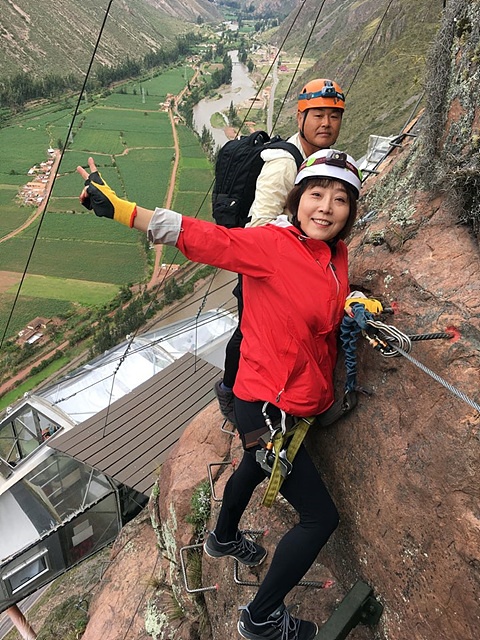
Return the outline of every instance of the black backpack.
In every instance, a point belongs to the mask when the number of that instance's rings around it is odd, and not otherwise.
[[[256,181],[264,163],[261,157],[261,152],[266,149],[284,149],[291,153],[295,160],[298,168],[303,160],[302,154],[295,145],[284,140],[278,135],[271,138],[265,131],[256,131],[252,134],[228,141],[219,151],[215,169],[215,180],[212,196],[212,213],[217,224],[230,228],[235,227],[244,227],[249,219],[249,211],[255,196]]]

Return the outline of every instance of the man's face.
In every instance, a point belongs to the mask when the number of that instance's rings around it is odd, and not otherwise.
[[[303,130],[304,134],[302,141],[306,154],[309,155],[320,149],[328,148],[335,144],[339,134],[342,121],[343,112],[339,109],[328,107],[321,108],[312,108],[304,112],[297,111],[297,122],[299,130]]]

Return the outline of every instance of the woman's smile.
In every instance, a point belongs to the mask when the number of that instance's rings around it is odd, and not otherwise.
[[[350,210],[349,196],[346,189],[342,183],[337,181],[331,181],[325,186],[308,186],[301,197],[297,215],[302,231],[311,238],[325,241],[329,241],[336,237],[346,224]]]

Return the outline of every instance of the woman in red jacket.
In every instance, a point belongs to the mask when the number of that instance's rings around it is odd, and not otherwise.
[[[333,383],[337,336],[348,291],[347,249],[343,241],[353,226],[361,183],[359,171],[351,157],[332,149],[324,149],[310,156],[301,166],[287,204],[293,220],[281,216],[277,223],[261,227],[229,229],[160,208],[152,211],[120,198],[102,181],[93,161],[89,158],[90,175],[81,166],[77,169],[86,181],[80,201],[99,216],[108,217],[147,233],[151,242],[175,245],[187,258],[242,274],[245,306],[242,319],[243,339],[239,369],[234,389],[236,423],[245,449],[242,461],[227,483],[217,524],[205,543],[205,552],[212,557],[231,556],[249,566],[259,565],[267,556],[264,548],[244,537],[238,528],[241,517],[257,485],[268,475],[257,462],[254,434],[266,430],[265,415],[274,423],[287,416],[310,417],[326,411],[334,402]],[[295,457],[293,468],[281,486],[281,493],[299,513],[299,522],[279,542],[269,569],[253,601],[242,611],[238,625],[239,634],[251,640],[312,640],[318,631],[316,623],[292,618],[284,604],[284,597],[303,577],[338,524],[337,510],[303,444]]]

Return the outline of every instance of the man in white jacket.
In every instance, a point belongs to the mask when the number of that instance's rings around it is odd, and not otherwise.
[[[297,115],[298,132],[287,140],[292,143],[299,149],[304,159],[320,149],[328,148],[334,145],[339,135],[345,103],[343,91],[336,82],[326,79],[315,79],[306,84],[299,95]],[[255,199],[249,213],[251,220],[246,226],[258,226],[271,222],[284,213],[287,194],[292,189],[297,172],[297,166],[293,157],[288,151],[280,149],[268,149],[262,152],[262,158],[265,162],[256,183]]]
[[[327,79],[316,79],[306,83],[298,97],[297,117],[298,131],[287,140],[298,148],[304,159],[317,151],[334,146],[340,131],[345,104],[345,96],[339,85],[334,81]],[[259,226],[273,222],[281,215],[288,213],[285,208],[287,196],[294,184],[297,173],[297,164],[292,154],[282,149],[266,149],[261,154],[264,164],[256,182],[255,198],[249,213],[250,221],[246,226]],[[242,336],[240,326],[243,303],[241,288],[241,279],[234,292],[238,300],[239,316],[239,324],[227,345],[223,379],[218,381],[214,388],[222,415],[235,425],[233,407],[233,387],[238,366]]]

